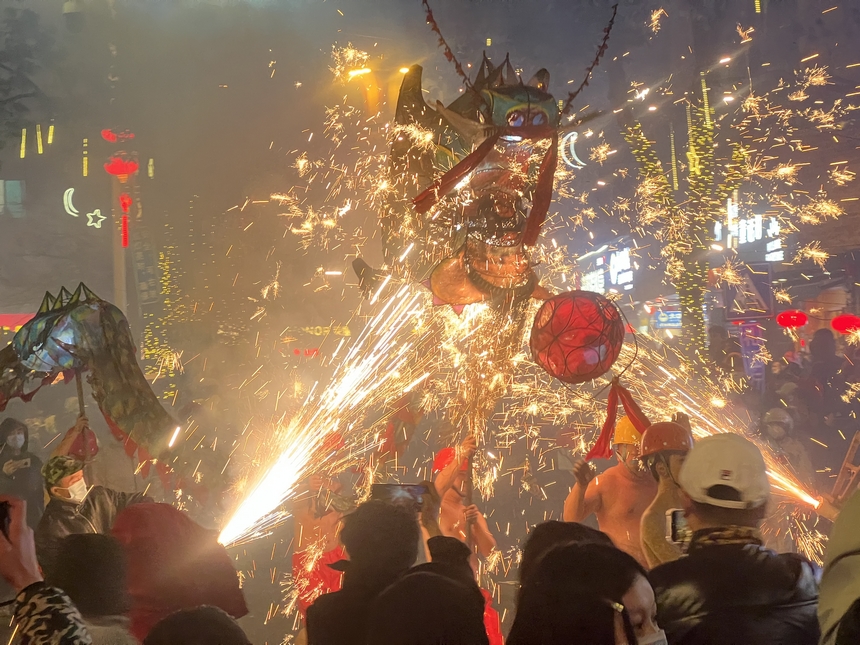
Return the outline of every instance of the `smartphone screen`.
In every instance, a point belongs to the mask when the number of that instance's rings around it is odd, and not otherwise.
[[[666,539],[675,544],[680,544],[688,541],[690,537],[691,533],[685,517],[683,509],[672,509],[666,512]]]
[[[423,498],[422,496],[428,493],[426,485],[420,484],[373,484],[371,491],[371,499],[378,499],[391,503],[408,507],[417,512],[421,510]]]

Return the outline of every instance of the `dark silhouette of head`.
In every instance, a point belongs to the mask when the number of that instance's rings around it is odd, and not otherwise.
[[[817,360],[826,359],[836,355],[836,343],[832,332],[826,328],[821,328],[814,332],[813,336],[809,344],[809,348],[812,358]]]
[[[709,326],[708,332],[709,342],[720,348],[724,342],[728,340],[729,334],[725,327],[718,325]]]
[[[375,570],[379,573],[399,573],[409,568],[416,561],[419,536],[419,528],[415,513],[406,508],[378,500],[372,500],[358,506],[354,512],[344,518],[340,538],[350,558],[348,572],[359,570]]]
[[[244,632],[234,619],[221,609],[211,606],[202,606],[194,609],[178,611],[166,617],[156,624],[143,641],[143,645],[252,645]]]
[[[548,521],[535,526],[530,533],[523,549],[522,558],[519,570],[520,584],[522,585],[539,560],[550,550],[558,546],[570,544],[580,544],[593,542],[612,546],[613,544],[610,538],[603,532],[576,522]]]
[[[598,543],[583,543],[555,547],[544,555],[524,580],[514,623],[507,641],[508,645],[569,645],[583,643],[591,645],[614,645],[617,615],[629,643],[636,643],[636,637],[627,611],[623,608],[622,599],[640,576],[646,577],[644,569],[630,556],[612,546]]]
[[[50,570],[47,583],[65,591],[83,615],[88,618],[123,615],[130,609],[130,600],[127,592],[125,555],[121,543],[111,536],[99,534],[72,534],[61,540],[55,564]]]
[[[387,588],[377,599],[371,611],[367,642],[377,645],[488,645],[488,639],[483,621],[484,606],[482,596],[465,585],[445,576],[425,571],[418,571],[405,576]]]

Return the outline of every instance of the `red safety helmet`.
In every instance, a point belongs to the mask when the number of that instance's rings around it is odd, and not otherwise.
[[[433,463],[433,474],[443,471],[453,461],[456,455],[456,449],[452,447],[445,447],[438,452],[435,457]],[[468,467],[468,460],[464,459],[459,470],[466,471]]]
[[[679,424],[672,422],[658,422],[649,426],[642,436],[640,458],[651,456],[663,451],[689,452],[692,448],[693,440],[691,432]]]

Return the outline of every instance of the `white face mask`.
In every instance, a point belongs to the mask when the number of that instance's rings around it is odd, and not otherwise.
[[[662,629],[654,633],[637,639],[637,645],[668,645],[667,637],[664,630]]]
[[[23,446],[25,439],[23,435],[17,434],[8,436],[6,440],[7,445],[16,450],[20,450]]]
[[[83,479],[81,479],[65,489],[70,494],[69,500],[79,503],[83,501],[88,492],[88,487]]]

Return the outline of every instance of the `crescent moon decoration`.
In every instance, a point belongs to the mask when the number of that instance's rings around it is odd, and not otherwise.
[[[578,132],[574,131],[564,136],[561,146],[562,157],[566,165],[570,167],[579,169],[584,168],[586,164],[578,156],[575,149],[575,144],[578,139]]]
[[[79,211],[75,208],[73,204],[73,200],[74,188],[69,188],[65,191],[63,199],[65,211],[70,215],[77,217],[79,216]]]

